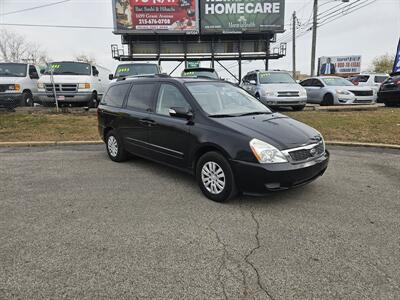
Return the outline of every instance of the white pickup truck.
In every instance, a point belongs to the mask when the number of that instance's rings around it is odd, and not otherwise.
[[[33,106],[34,103],[33,96],[37,91],[37,82],[39,78],[38,69],[34,65],[25,63],[0,63],[0,106],[12,109],[18,106]]]
[[[53,62],[49,64],[38,82],[38,91],[35,96],[35,100],[45,106],[51,106],[55,104],[55,99],[54,94],[56,94],[59,105],[69,105],[80,106],[97,107],[97,106],[109,84],[108,75],[110,71],[102,67],[89,64],[89,63],[70,61],[61,61],[59,62]]]

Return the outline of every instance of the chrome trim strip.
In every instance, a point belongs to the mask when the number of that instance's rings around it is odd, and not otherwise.
[[[281,150],[281,152],[285,155],[289,162],[296,163],[294,164],[307,162],[318,158],[324,155],[326,151],[325,143],[322,139],[320,142],[299,147],[289,149]],[[316,156],[311,157],[304,160],[299,161],[293,160],[290,154],[290,152],[301,150],[311,150],[311,149],[316,147],[321,144],[323,145],[323,149],[324,151],[320,154]]]

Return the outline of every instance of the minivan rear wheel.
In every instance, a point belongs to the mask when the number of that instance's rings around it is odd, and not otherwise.
[[[107,152],[110,159],[116,162],[121,162],[127,160],[128,156],[128,154],[124,148],[118,135],[112,130],[106,135],[106,140],[105,138]]]
[[[196,178],[201,190],[206,197],[217,202],[223,202],[233,198],[237,194],[237,190],[231,166],[224,156],[217,152],[212,151],[207,153],[199,158],[196,168]]]

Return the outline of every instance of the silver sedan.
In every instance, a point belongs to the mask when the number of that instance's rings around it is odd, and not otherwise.
[[[369,87],[364,87],[356,86],[349,81],[340,77],[328,76],[321,76],[307,79],[299,83],[307,90],[307,102],[311,103],[315,103],[323,105],[331,105],[354,104],[370,104],[374,102],[374,95],[373,90]]]

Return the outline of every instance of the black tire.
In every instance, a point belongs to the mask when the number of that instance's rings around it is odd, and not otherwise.
[[[112,130],[107,133],[105,141],[106,145],[106,149],[109,157],[112,161],[117,162],[122,162],[127,160],[128,158],[128,154],[124,148],[120,138],[113,130]],[[115,150],[109,143],[113,143],[116,147],[116,151],[112,151]]]
[[[20,106],[25,107],[33,107],[34,105],[33,97],[31,93],[24,91],[22,95]]]
[[[95,92],[93,93],[92,94],[90,100],[88,102],[87,106],[90,108],[96,108],[98,104],[97,95]]]
[[[321,101],[321,106],[330,106],[334,105],[334,99],[332,94],[325,94],[322,103]]]
[[[237,194],[237,190],[236,186],[233,172],[229,163],[224,156],[217,152],[211,151],[213,152],[208,152],[200,157],[197,163],[196,168],[196,179],[199,186],[204,195],[211,200],[218,202],[224,202],[233,198]],[[210,166],[214,165],[215,166],[214,170],[217,171],[214,173],[219,176],[223,175],[225,177],[215,177],[211,180],[211,173],[207,173],[207,170],[211,170]],[[210,185],[206,186],[205,182],[210,182]],[[220,184],[221,181],[224,184]],[[214,189],[214,192],[210,191]],[[220,172],[222,169],[222,173]]]
[[[292,106],[292,109],[295,111],[302,111],[305,107],[305,105],[301,105],[299,106]]]

